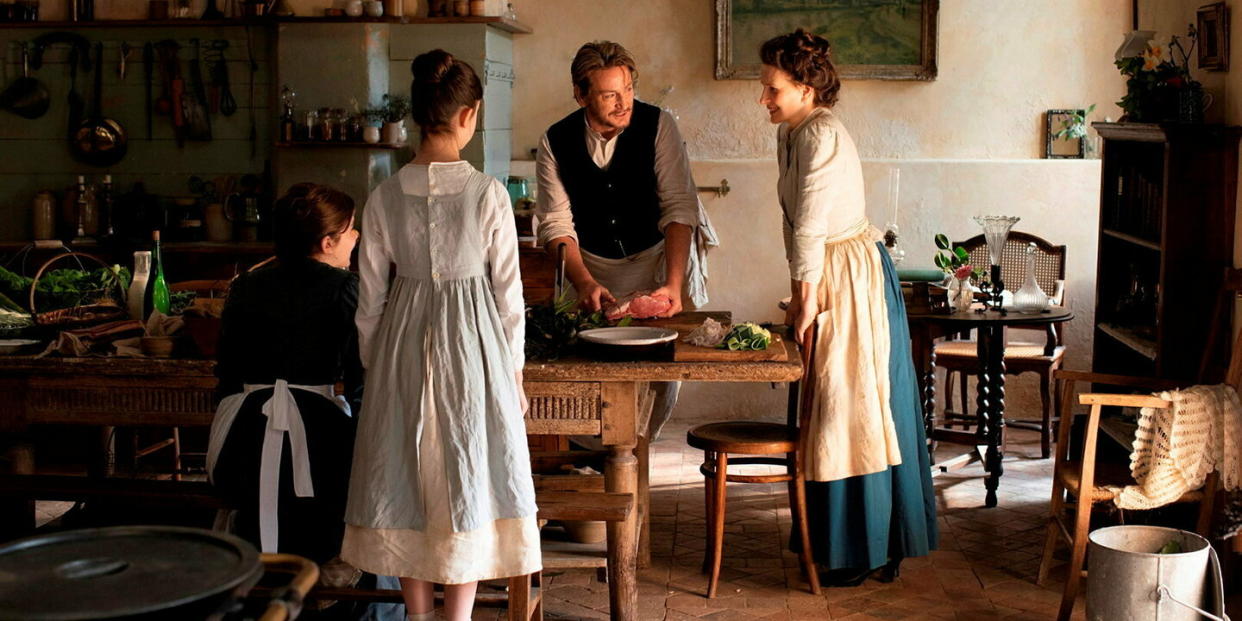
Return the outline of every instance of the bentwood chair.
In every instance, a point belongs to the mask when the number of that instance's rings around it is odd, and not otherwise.
[[[1076,458],[1069,456],[1070,424],[1060,424],[1054,468],[1050,515],[1038,580],[1040,584],[1045,582],[1051,568],[1052,557],[1059,539],[1064,538],[1070,543],[1071,551],[1058,619],[1069,619],[1081,582],[1092,509],[1096,505],[1114,501],[1122,487],[1135,483],[1127,466],[1104,462],[1096,463],[1096,444],[1099,434],[1103,407],[1168,408],[1171,403],[1150,394],[1154,392],[1185,387],[1185,382],[1071,371],[1057,371],[1056,378],[1062,386],[1062,412],[1070,419],[1076,382],[1089,382],[1097,386],[1112,386],[1139,392],[1144,394],[1083,394],[1078,398],[1081,404],[1090,406],[1080,455]],[[1223,336],[1227,332],[1234,302],[1242,293],[1242,270],[1226,269],[1221,293],[1199,371],[1199,382],[1215,381],[1220,375],[1212,368]],[[1173,503],[1199,503],[1196,531],[1205,537],[1209,534],[1215,497],[1219,486],[1217,473],[1211,473],[1201,488],[1185,492]],[[1229,367],[1225,373],[1224,382],[1242,391],[1242,332],[1233,343]],[[1072,522],[1064,513],[1067,506],[1075,509]],[[1075,499],[1067,501],[1067,494]]]
[[[725,483],[787,483],[793,523],[800,540],[799,558],[811,592],[817,596],[820,592],[819,580],[812,557],[808,526],[801,432],[808,424],[813,395],[812,368],[815,330],[814,325],[807,330],[801,350],[804,373],[802,381],[790,385],[786,424],[756,421],[735,421],[712,423],[698,426],[688,431],[686,440],[690,446],[704,451],[704,461],[700,469],[705,478],[705,504],[708,529],[708,544],[705,552],[704,569],[709,572],[708,598],[714,598],[717,592],[722,558],[727,492]],[[729,473],[729,465],[758,465],[785,466],[786,473],[760,475]],[[734,453],[749,456],[731,458]]]
[[[1062,333],[1055,324],[1024,327],[1018,325],[1011,328],[1025,331],[1038,330],[1044,333],[1043,342],[1027,339],[1007,343],[1004,356],[1006,375],[1035,373],[1040,379],[1041,416],[1039,420],[1014,419],[1005,421],[1011,427],[1034,430],[1040,433],[1042,458],[1050,457],[1053,426],[1059,419],[1059,399],[1053,393],[1052,376],[1061,366],[1066,350]],[[1032,234],[1015,231],[1010,233],[1002,252],[1002,270],[1007,291],[1017,291],[1026,280],[1026,252],[1029,244],[1035,243],[1035,278],[1042,289],[1049,294],[1052,304],[1060,306],[1065,304],[1065,273],[1066,245],[1054,245]],[[967,390],[968,378],[978,370],[977,346],[974,340],[958,339],[935,344],[934,351],[936,365],[945,368],[945,422],[950,426],[956,422],[964,427],[976,424],[977,417],[970,415],[969,395]],[[969,253],[972,266],[988,266],[990,261],[984,236],[979,235],[962,242],[955,242],[954,247],[960,246]],[[950,409],[953,401],[955,375],[960,379],[961,411],[956,413]]]

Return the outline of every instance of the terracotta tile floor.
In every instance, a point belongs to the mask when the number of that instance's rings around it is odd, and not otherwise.
[[[855,588],[825,588],[821,596],[811,596],[801,578],[795,555],[784,549],[791,521],[784,485],[730,484],[724,556],[718,598],[705,599],[707,578],[700,571],[705,543],[703,483],[697,469],[702,453],[684,445],[686,425],[671,422],[652,450],[652,565],[639,573],[639,618],[645,620],[848,619],[852,621],[922,619],[967,620],[1016,619],[1042,620],[1054,618],[1059,602],[1064,561],[1044,588],[1035,585],[1050,490],[1051,460],[1040,459],[1036,434],[1020,430],[1011,432],[997,508],[984,509],[983,465],[976,463],[935,479],[941,530],[940,548],[929,557],[906,560],[899,579],[888,585],[871,580]],[[593,569],[545,573],[545,616],[550,619],[607,619],[607,586],[597,581]],[[495,618],[495,611],[479,611],[475,618]],[[943,452],[948,456],[967,447],[949,446]],[[1080,597],[1075,618],[1083,617]]]

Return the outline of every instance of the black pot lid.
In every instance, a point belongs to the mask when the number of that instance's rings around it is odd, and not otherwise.
[[[0,619],[60,620],[103,619],[137,615],[193,603],[237,589],[248,589],[263,571],[256,549],[251,544],[231,535],[193,528],[158,526],[126,526],[69,531],[19,540],[0,547]]]

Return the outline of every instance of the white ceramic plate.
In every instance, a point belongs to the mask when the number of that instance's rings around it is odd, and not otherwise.
[[[675,341],[679,334],[671,329],[648,327],[610,327],[582,331],[578,335],[582,340],[602,345],[621,346],[641,346],[654,345]]]
[[[0,354],[13,354],[32,347],[40,343],[38,340],[24,339],[0,339]]]

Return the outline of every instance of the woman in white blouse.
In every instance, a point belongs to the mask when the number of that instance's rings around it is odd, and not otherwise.
[[[833,111],[841,85],[824,38],[799,30],[763,43],[760,103],[766,108],[771,122],[778,124],[778,193],[784,220],[784,240],[790,271],[792,299],[786,317],[800,342],[807,329],[815,324],[815,397],[805,443],[811,545],[816,562],[828,569],[827,584],[856,585],[883,567],[878,579],[892,580],[902,558],[926,555],[938,542],[934,499],[903,301],[895,271],[866,216],[861,163],[852,139]]]
[[[542,568],[533,487],[523,417],[527,402],[522,390],[524,315],[515,224],[505,186],[461,160],[460,151],[473,137],[483,90],[472,67],[439,49],[419,56],[413,61],[412,112],[422,137],[415,159],[371,193],[363,213],[359,263],[361,283],[356,321],[367,386],[357,432],[341,556],[355,566],[382,575],[400,576],[409,619],[433,620],[433,583],[444,584],[446,617],[452,621],[470,620],[477,581],[529,574]]]

